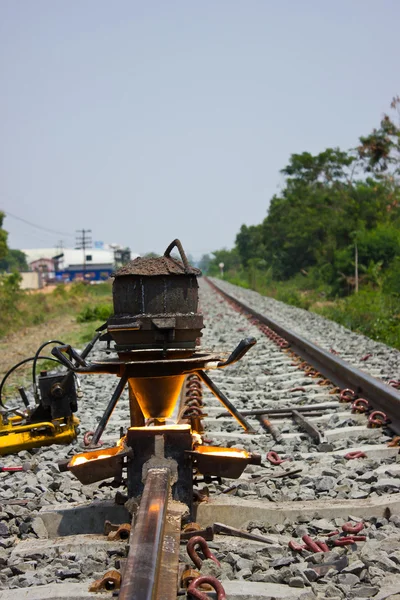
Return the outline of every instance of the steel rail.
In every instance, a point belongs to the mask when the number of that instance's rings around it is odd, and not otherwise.
[[[222,289],[212,281],[205,277],[209,285],[222,295],[261,322],[275,331],[283,338],[289,342],[292,350],[325,376],[335,385],[341,388],[350,388],[360,397],[367,399],[375,408],[384,412],[390,421],[389,427],[400,436],[400,393],[390,386],[349,364],[339,357],[331,354],[309,340],[286,328],[267,316],[256,311]]]
[[[153,468],[148,471],[138,513],[136,517],[136,525],[132,535],[132,541],[123,574],[118,600],[155,600],[157,594],[158,582],[162,559],[162,550],[170,484],[170,471],[166,468]]]

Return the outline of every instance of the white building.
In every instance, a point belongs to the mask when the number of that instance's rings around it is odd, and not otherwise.
[[[66,281],[77,280],[103,280],[107,279],[113,270],[121,265],[121,258],[127,259],[127,251],[131,259],[137,258],[138,254],[130,254],[130,251],[115,245],[106,249],[88,248],[84,250],[80,249],[60,248],[23,249],[22,251],[26,254],[27,262],[31,269],[43,272],[46,280],[51,280],[55,277]]]

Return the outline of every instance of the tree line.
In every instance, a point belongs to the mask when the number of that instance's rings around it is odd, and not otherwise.
[[[328,148],[316,155],[306,152],[291,155],[288,165],[283,168],[284,184],[279,194],[273,196],[265,219],[258,225],[242,225],[236,236],[235,245],[231,250],[221,249],[202,257],[200,267],[213,276],[220,273],[219,263],[224,263],[225,276],[242,279],[250,285],[261,277],[274,281],[306,280],[316,288],[321,287],[329,297],[348,295],[356,290],[358,286],[381,290],[388,294],[400,294],[400,96],[392,100],[389,113],[383,116],[378,127],[366,136],[361,136],[356,147],[348,150]]]

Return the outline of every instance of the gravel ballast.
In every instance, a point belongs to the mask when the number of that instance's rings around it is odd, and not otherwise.
[[[382,498],[400,492],[400,465],[396,451],[386,452],[386,444],[391,438],[389,430],[368,430],[364,415],[353,415],[346,404],[338,406],[326,416],[316,417],[314,423],[326,434],[333,451],[320,453],[314,442],[289,419],[277,419],[276,424],[284,439],[278,444],[256,419],[250,420],[258,433],[253,436],[246,434],[231,417],[215,418],[225,410],[210,392],[203,390],[208,417],[204,420],[207,436],[216,445],[244,448],[261,453],[263,466],[249,466],[240,479],[211,483],[206,486],[211,497],[235,486],[229,493],[248,502],[254,499],[267,503],[286,502],[303,502],[326,499],[361,500],[368,498]],[[16,551],[20,542],[26,540],[46,541],[47,533],[38,511],[44,506],[114,498],[116,489],[96,485],[84,486],[68,473],[58,473],[57,462],[81,451],[82,433],[94,429],[118,381],[115,376],[89,375],[81,378],[84,397],[79,403],[80,433],[77,443],[67,446],[50,446],[1,458],[3,465],[27,464],[28,470],[20,473],[0,473],[0,589],[19,588],[69,581],[90,582],[104,574],[125,551],[125,545],[118,551],[111,547],[109,551],[97,546],[85,552],[80,547],[62,551],[44,550],[21,557]],[[304,523],[286,520],[281,526],[252,521],[250,513],[246,527],[251,532],[273,536],[275,542],[271,544],[218,536],[209,545],[221,563],[220,572],[211,561],[204,561],[202,572],[213,571],[221,579],[283,584],[296,588],[306,588],[314,598],[375,598],[389,585],[400,592],[400,516],[390,515],[365,520],[363,532],[368,541],[333,549],[328,553],[294,552],[287,544],[292,539],[302,544],[302,536],[308,534],[317,539],[326,540],[326,534],[341,528],[347,521],[355,522],[351,514],[330,520],[318,516]],[[259,341],[240,362],[223,370],[208,373],[239,410],[332,402],[339,398],[298,369],[289,355],[283,352],[246,319],[225,302],[204,280],[200,280],[201,305],[205,322],[202,344],[205,348],[231,351],[242,338],[253,335]],[[329,350],[332,346],[344,359],[386,381],[400,378],[400,352],[357,335],[321,317],[218,281],[229,293]],[[105,439],[118,439],[121,426],[126,427],[129,421],[128,395],[125,391],[107,427]],[[381,455],[354,460],[345,460],[343,452],[360,447],[383,447]],[[272,450],[287,461],[276,467],[266,460],[266,453]],[[280,478],[270,477],[280,472],[300,469],[299,473]],[[100,349],[95,349],[92,358],[105,357]],[[23,506],[8,503],[16,499],[24,500]],[[183,560],[189,561],[182,545],[181,553]],[[368,353],[373,355],[366,362],[360,359]]]

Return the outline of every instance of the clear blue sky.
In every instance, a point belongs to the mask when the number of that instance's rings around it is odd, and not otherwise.
[[[279,170],[286,165],[291,153],[306,151],[318,152],[329,146],[351,147],[377,124],[395,94],[400,92],[398,48],[400,13],[399,0],[160,0],[156,1],[116,0],[6,0],[0,1],[0,111],[1,117],[0,208],[44,227],[70,235],[46,233],[7,216],[5,223],[11,248],[53,246],[62,238],[65,245],[73,245],[75,229],[90,228],[94,239],[125,244],[137,252],[161,251],[177,236],[196,258],[206,251],[232,245],[242,223],[255,224],[265,218],[271,196],[278,191],[282,181]]]

